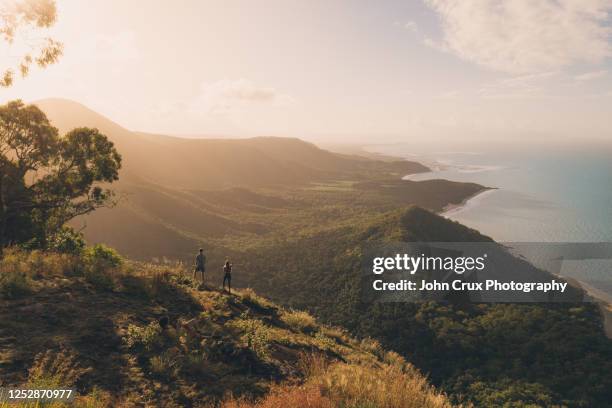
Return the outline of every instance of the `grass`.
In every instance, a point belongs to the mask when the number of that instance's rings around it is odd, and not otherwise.
[[[97,408],[141,405],[160,406],[210,405],[228,408],[269,407],[398,407],[409,397],[383,397],[384,390],[406,387],[415,393],[411,398],[434,408],[433,401],[444,400],[416,370],[407,367],[401,357],[384,351],[374,340],[357,341],[340,329],[319,324],[310,314],[296,310],[285,310],[247,288],[230,294],[191,282],[181,264],[163,265],[122,261],[107,263],[108,253],[95,257],[9,250],[0,262],[3,279],[23,276],[27,290],[0,303],[0,375],[4,386],[75,386],[80,394],[72,406]],[[96,273],[108,278],[103,284],[92,280],[87,273]],[[162,317],[167,320],[167,325],[159,325]],[[44,405],[58,408],[63,404]],[[367,386],[369,392],[359,392]]]
[[[263,321],[259,319],[248,318],[246,314],[242,314],[240,318],[232,320],[229,326],[241,333],[241,341],[260,358],[263,359],[267,358],[269,354],[269,346],[271,337],[269,329]]]
[[[444,395],[438,392],[409,364],[386,364],[360,365],[341,363],[326,364],[318,358],[311,356],[305,364],[309,371],[309,376],[303,385],[281,385],[272,387],[270,393],[259,400],[251,401],[244,398],[229,398],[221,404],[221,408],[299,408],[304,407],[319,408],[448,408],[452,406]]]
[[[404,408],[419,408],[423,407],[440,408],[451,406],[445,396],[439,393],[411,366],[401,367],[389,365],[374,366],[343,364],[334,364],[322,374],[312,380],[321,389],[323,394],[327,396],[339,406],[349,407]]]
[[[296,331],[307,333],[312,333],[316,331],[318,327],[315,318],[306,312],[301,311],[292,310],[284,312],[281,316],[281,320],[285,323],[291,328]]]

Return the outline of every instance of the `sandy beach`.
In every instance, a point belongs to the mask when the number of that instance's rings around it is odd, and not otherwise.
[[[445,206],[443,210],[440,214],[447,217],[461,212],[468,208],[472,207],[479,204],[486,196],[496,191],[496,188],[486,188],[473,195],[466,198],[461,203],[455,204],[449,204]]]
[[[587,293],[591,297],[595,300],[599,307],[603,317],[604,329],[605,333],[608,338],[612,339],[612,296],[602,291],[587,284],[582,281],[577,281]]]

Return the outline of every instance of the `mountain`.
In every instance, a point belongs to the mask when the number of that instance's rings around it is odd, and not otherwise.
[[[162,186],[183,189],[219,189],[233,187],[255,187],[298,184],[325,179],[341,178],[371,171],[381,171],[412,173],[429,170],[420,164],[406,161],[385,162],[338,154],[323,150],[310,143],[295,138],[261,137],[246,139],[197,139],[158,135],[130,131],[76,102],[60,99],[48,99],[35,102],[47,115],[53,124],[63,132],[79,126],[95,127],[111,139],[123,157],[124,164],[120,179],[124,181],[147,182]]]
[[[134,259],[147,260],[166,257],[191,261],[193,249],[202,246],[226,254],[237,245],[251,245],[264,239],[277,239],[285,231],[302,227],[306,223],[321,225],[327,223],[326,213],[336,206],[334,222],[355,216],[354,207],[377,212],[396,205],[417,204],[437,211],[450,203],[458,203],[484,188],[472,183],[455,183],[442,180],[421,182],[401,181],[402,175],[429,170],[424,166],[415,162],[393,159],[382,160],[326,151],[312,144],[294,138],[260,137],[245,139],[189,139],[130,131],[76,102],[60,99],[48,99],[35,102],[62,133],[79,126],[96,127],[113,141],[123,158],[120,180],[112,186],[118,196],[118,205],[111,209],[102,209],[73,221],[71,225],[84,232],[88,242],[109,244]]]
[[[141,264],[120,259],[108,249],[98,249],[81,255],[45,254],[13,251],[0,260],[0,378],[0,386],[57,387],[74,387],[77,391],[74,407],[220,407],[224,408],[287,407],[353,408],[369,406],[397,408],[404,407],[451,408],[447,398],[435,390],[417,370],[397,354],[383,349],[372,339],[357,340],[340,328],[324,325],[305,312],[284,309],[249,290],[229,293],[191,281],[179,267]],[[12,269],[16,264],[37,265],[18,271]],[[113,264],[100,264],[101,259],[113,259]]]
[[[561,303],[480,303],[459,298],[448,298],[441,301],[411,301],[377,302],[364,284],[365,255],[371,246],[397,249],[399,244],[409,242],[456,242],[485,243],[489,257],[499,252],[506,253],[505,261],[489,271],[486,277],[506,281],[518,276],[519,281],[551,280],[552,275],[536,269],[522,259],[511,257],[502,247],[477,231],[418,207],[412,206],[360,217],[349,224],[337,224],[333,227],[277,242],[276,245],[248,250],[232,258],[241,260],[234,278],[238,285],[247,285],[288,307],[309,311],[324,321],[347,328],[355,336],[376,338],[384,347],[398,352],[418,368],[455,403],[472,404],[478,407],[533,407],[537,406],[612,407],[612,343],[604,333],[601,313],[596,303],[584,301],[582,291],[568,286],[566,301]]]
[[[63,103],[53,120],[64,126],[87,120],[107,133],[125,153],[126,167],[116,187],[122,199],[116,208],[101,210],[75,223],[87,222],[85,234],[89,242],[105,242],[138,259],[158,258],[155,266],[129,262],[108,269],[109,253],[97,260],[92,254],[79,258],[33,252],[26,255],[8,254],[1,265],[0,292],[12,299],[0,301],[0,336],[0,372],[2,381],[53,381],[62,385],[71,379],[87,393],[98,383],[109,398],[147,398],[151,405],[190,406],[208,395],[219,396],[230,389],[237,395],[263,396],[259,407],[299,406],[328,397],[316,407],[361,407],[448,406],[448,401],[481,407],[500,406],[611,406],[612,343],[605,337],[598,307],[591,303],[478,304],[459,298],[421,302],[368,302],[361,281],[367,246],[429,241],[496,243],[475,231],[436,214],[449,204],[457,204],[487,188],[479,185],[438,180],[417,182],[400,179],[408,167],[424,169],[410,162],[381,160],[334,154],[295,139],[196,140],[194,144],[183,139],[129,132],[78,106]],[[338,341],[338,334],[302,314],[280,309],[247,290],[232,298],[213,289],[221,281],[222,263],[228,256],[234,264],[234,285],[253,288],[284,307],[307,310],[326,324],[340,325],[365,342]],[[202,163],[180,163],[193,147],[220,166],[219,148],[242,151],[247,167],[225,174]],[[205,248],[209,286],[197,286],[187,278],[198,246]],[[434,393],[403,359],[418,367],[447,397]],[[174,329],[160,337],[159,319],[167,316]],[[253,407],[249,401],[225,401],[224,408]],[[305,362],[297,355],[305,348],[320,356]],[[46,369],[63,367],[67,372],[45,377]],[[68,349],[39,354],[56,344],[66,344]],[[171,162],[170,170],[181,174],[166,175],[164,160]],[[191,178],[190,164],[204,172]],[[513,259],[517,267],[533,268],[520,259]],[[378,359],[374,361],[360,352],[364,347]],[[257,177],[261,161],[270,166]],[[282,382],[264,397],[271,383]],[[338,349],[333,342],[353,350]],[[253,185],[241,184],[246,177]]]

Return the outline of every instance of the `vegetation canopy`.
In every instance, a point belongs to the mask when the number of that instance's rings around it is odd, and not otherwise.
[[[42,32],[55,24],[57,17],[56,5],[54,0],[3,0],[0,4],[0,39],[10,47],[16,48],[19,55],[15,57],[17,61],[14,66],[0,67],[0,87],[8,87],[13,84],[16,70],[25,78],[28,74],[33,63],[42,68],[57,62],[63,52],[63,44],[50,37],[41,37]]]
[[[63,227],[66,222],[77,216],[89,213],[95,209],[113,203],[113,192],[101,184],[116,181],[121,164],[121,157],[110,140],[96,129],[86,128],[77,128],[60,137],[43,112],[33,105],[26,105],[20,101],[13,101],[0,107],[0,249],[12,244],[28,244],[35,247],[46,247],[49,238]]]

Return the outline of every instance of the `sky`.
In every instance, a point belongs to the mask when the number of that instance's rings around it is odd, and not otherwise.
[[[612,141],[612,0],[380,0],[257,0],[180,0],[176,1],[58,0],[58,22],[48,33],[64,43],[64,55],[58,63],[45,69],[33,68],[31,74],[8,88],[0,88],[0,102],[20,98],[30,102],[53,96],[79,101],[128,129],[175,135],[219,135],[236,136],[269,135],[305,137],[314,140],[371,143],[432,139],[437,141],[479,139],[506,141],[521,139],[589,140],[595,138]],[[15,48],[0,49],[2,64],[10,63],[16,52]]]

